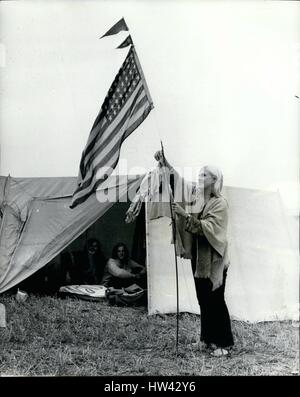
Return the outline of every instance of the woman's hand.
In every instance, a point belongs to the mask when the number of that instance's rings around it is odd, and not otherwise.
[[[164,161],[162,151],[157,151],[154,155],[155,160],[158,161],[159,165],[159,166],[163,166],[164,164],[163,165]]]
[[[185,219],[188,215],[188,214],[180,205],[176,203],[172,203],[172,211],[178,215],[184,217]]]

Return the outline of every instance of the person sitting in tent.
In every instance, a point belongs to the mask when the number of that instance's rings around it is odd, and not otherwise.
[[[91,285],[100,284],[104,271],[106,263],[106,259],[101,249],[99,241],[93,237],[87,241],[83,251],[65,252],[61,258],[61,262],[66,274],[66,284],[74,284],[78,285],[83,284]]]
[[[145,288],[146,284],[146,271],[145,267],[130,259],[129,254],[127,247],[124,243],[117,243],[113,248],[111,257],[107,262],[101,284],[107,287],[113,287],[117,289],[125,288],[133,284],[138,284],[141,288]]]
[[[227,251],[227,243],[228,205],[226,200],[221,194],[223,183],[222,172],[213,166],[205,166],[200,170],[198,178],[198,186],[190,185],[190,192],[186,195],[187,200],[181,198],[183,205],[188,211],[174,201],[172,205],[173,212],[177,214],[178,218],[176,222],[178,228],[182,235],[181,242],[185,258],[189,257],[192,261],[196,291],[201,313],[201,332],[200,341],[204,342],[205,346],[214,350],[210,353],[216,357],[228,354],[228,349],[234,345],[229,314],[224,297],[225,285],[229,263]],[[165,159],[162,152],[158,151],[154,156],[161,166],[166,166],[176,179],[181,179],[179,175]]]

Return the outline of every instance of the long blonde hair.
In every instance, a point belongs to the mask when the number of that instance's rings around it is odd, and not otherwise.
[[[216,167],[211,165],[206,165],[208,166],[202,167],[204,168],[212,175],[216,178],[216,180],[212,187],[212,194],[216,197],[221,197],[221,193],[223,186],[223,175],[221,171]]]
[[[204,206],[204,194],[203,189],[199,185],[195,185],[192,190],[191,199],[188,203],[187,211],[191,213],[197,213],[201,212]],[[210,173],[210,174],[216,178],[216,180],[212,187],[212,194],[216,197],[222,197],[221,193],[223,186],[223,176],[221,171],[217,167],[210,165],[208,165],[201,168],[200,173],[204,169]]]

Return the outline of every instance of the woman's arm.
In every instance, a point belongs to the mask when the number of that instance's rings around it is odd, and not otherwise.
[[[191,233],[201,235],[203,236],[204,234],[203,232],[201,220],[196,219],[194,216],[190,215],[186,218],[186,231],[187,231]]]
[[[228,214],[228,207],[226,202],[222,199],[217,199],[213,204],[206,214],[206,215],[198,219],[191,215],[187,218],[186,223],[186,230],[191,233],[194,233],[207,236],[208,234],[216,237],[220,233],[226,233]]]
[[[141,271],[138,273],[142,274],[146,273],[146,271],[145,267],[132,260],[130,260],[130,265],[131,263],[132,268],[138,269]]]
[[[202,224],[201,226],[201,221],[197,219],[193,216],[187,213],[180,205],[176,203],[172,203],[172,208],[173,212],[177,214],[177,215],[186,219],[186,231],[196,234],[203,235]]]
[[[124,279],[135,278],[135,275],[124,269],[122,269],[118,266],[114,260],[110,259],[108,262],[107,267],[108,272],[115,277],[116,277]]]

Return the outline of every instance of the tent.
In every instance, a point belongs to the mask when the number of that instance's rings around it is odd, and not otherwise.
[[[132,226],[125,226],[124,220],[125,212],[129,205],[128,198],[133,198],[141,180],[141,176],[119,176],[109,178],[100,192],[104,198],[117,191],[119,202],[106,202],[97,194],[92,195],[85,203],[71,210],[68,205],[76,183],[76,178],[67,177],[55,178],[14,178],[10,177],[0,177],[0,206],[2,215],[0,221],[0,293],[4,292],[28,277],[47,264],[94,224],[108,216],[113,209],[122,208],[117,213],[116,220],[119,231],[123,230],[123,237],[132,243]],[[231,317],[246,321],[298,320],[299,299],[297,242],[293,240],[278,192],[266,192],[257,190],[229,187],[225,187],[224,192],[230,207],[229,240],[231,263],[228,275],[226,297]],[[148,285],[148,314],[176,312],[176,292],[174,254],[171,238],[170,218],[165,217],[150,219],[147,209],[145,218]],[[190,261],[178,259],[180,312],[199,313]],[[114,232],[104,229],[109,239],[115,238]]]
[[[0,293],[9,289],[34,273],[52,260],[79,236],[107,213],[115,202],[100,203],[94,193],[85,203],[71,210],[69,206],[71,196],[75,189],[77,178],[24,178],[0,177],[0,201],[3,215],[0,230]],[[105,197],[117,188],[120,199],[120,204],[126,204],[128,195],[134,195],[136,191],[140,177],[133,176],[132,178],[118,177],[112,182],[113,177],[104,187]],[[118,223],[124,223],[119,218]],[[106,234],[110,234],[109,229]]]

